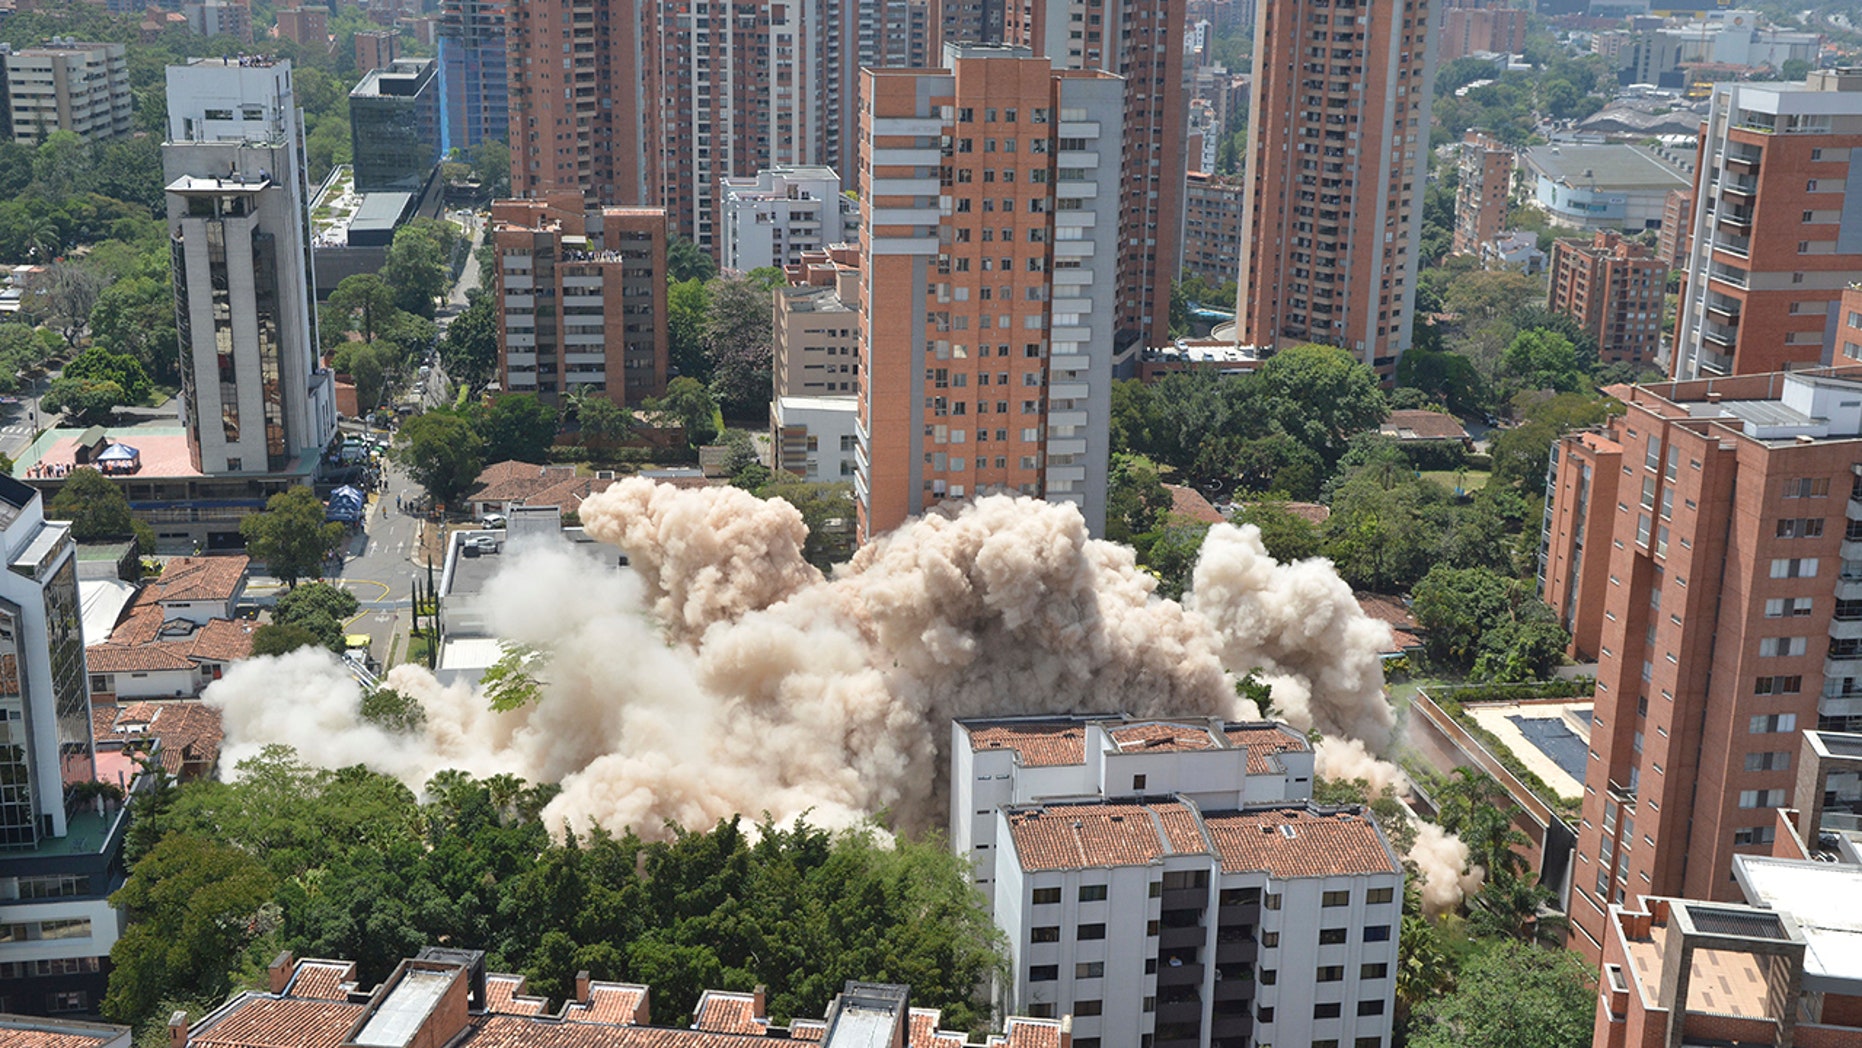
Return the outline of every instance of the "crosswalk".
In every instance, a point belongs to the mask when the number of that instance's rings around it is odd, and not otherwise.
[[[11,435],[30,435],[33,431],[33,427],[25,424],[19,424],[17,425],[7,425],[0,428],[0,433]]]

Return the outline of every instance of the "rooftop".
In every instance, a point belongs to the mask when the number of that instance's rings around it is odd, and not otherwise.
[[[1555,182],[1573,186],[1615,189],[1688,189],[1692,183],[1687,173],[1643,146],[1630,144],[1579,145],[1557,144],[1530,147],[1522,152],[1523,161],[1537,173]]]
[[[1185,799],[1169,801],[1060,804],[1006,809],[1013,848],[1024,870],[1031,871],[1148,865],[1170,855],[1207,855],[1219,861],[1223,873],[1262,872],[1276,879],[1399,873],[1401,868],[1376,823],[1359,809],[1280,805],[1204,813]]]
[[[35,1017],[0,1013],[0,1048],[126,1048],[131,1042],[131,1031],[129,1027],[79,1021]]]
[[[233,600],[243,589],[251,559],[244,554],[194,557],[176,557],[168,560],[159,579],[147,587],[148,600],[163,604],[186,602],[221,602]]]
[[[1454,416],[1434,411],[1406,409],[1391,411],[1380,427],[1380,433],[1402,441],[1415,440],[1465,440],[1469,437],[1466,429]]]
[[[1302,735],[1274,722],[1224,722],[1217,719],[1141,719],[1123,713],[1053,717],[975,718],[957,722],[969,738],[972,752],[1007,749],[1014,751],[1023,767],[1049,767],[1085,764],[1088,726],[1101,726],[1111,747],[1120,753],[1175,751],[1246,750],[1248,774],[1276,774],[1272,757],[1283,752],[1304,752],[1309,748]]]
[[[1805,942],[1805,989],[1862,995],[1862,866],[1751,855],[1736,855],[1734,875],[1751,904],[1789,916]]]
[[[105,431],[113,441],[131,444],[140,451],[141,468],[134,475],[138,480],[188,478],[198,478],[204,475],[193,466],[184,431],[179,425],[171,427],[138,426],[132,429],[110,429]],[[16,458],[12,475],[17,478],[50,478],[77,466],[76,453],[85,430],[65,427],[46,430]]]
[[[1213,524],[1226,522],[1226,518],[1199,492],[1192,488],[1182,485],[1164,484],[1172,499],[1171,514],[1186,518],[1196,523]]]

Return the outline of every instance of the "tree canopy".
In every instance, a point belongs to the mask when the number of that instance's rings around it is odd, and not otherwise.
[[[486,444],[465,416],[451,412],[428,412],[409,419],[398,430],[391,454],[433,497],[446,504],[455,504],[474,484],[483,466]]]
[[[136,540],[142,552],[152,554],[156,537],[149,525],[133,517],[127,500],[117,485],[92,468],[78,468],[70,473],[46,508],[48,518],[71,521],[73,538],[85,542]]]
[[[266,565],[269,573],[291,588],[301,579],[321,574],[323,565],[344,539],[344,527],[338,523],[325,521],[325,505],[309,487],[296,486],[269,497],[264,512],[251,514],[241,520],[239,530],[253,559]]]
[[[1409,1041],[1413,1048],[1572,1048],[1590,1043],[1597,1007],[1594,974],[1577,955],[1562,950],[1547,950],[1513,941],[1488,940],[1461,967],[1455,990],[1422,1003],[1416,1010]]]

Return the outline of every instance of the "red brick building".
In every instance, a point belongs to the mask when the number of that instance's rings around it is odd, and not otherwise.
[[[1822,369],[1610,389],[1628,408],[1601,431],[1566,435],[1552,448],[1541,564],[1541,594],[1573,632],[1575,653],[1598,660],[1596,693],[1570,904],[1571,944],[1595,959],[1603,949],[1609,907],[1643,895],[1725,900],[1735,896],[1729,874],[1734,854],[1762,852],[1775,836],[1771,809],[1794,803],[1793,763],[1803,728],[1849,731],[1862,726],[1862,368]]]
[[[329,47],[329,8],[321,5],[281,10],[277,12],[277,29],[279,37],[290,40],[303,46]]]
[[[1421,225],[1418,214],[1426,180],[1431,110],[1430,26],[1437,21],[1429,0],[1397,0],[1375,3],[1287,0],[1262,6],[1256,36],[1247,196],[1237,308],[1241,343],[1263,346],[1316,342],[1344,347],[1388,379],[1412,338],[1414,289]]]
[[[1190,171],[1186,176],[1182,249],[1183,253],[1182,269],[1217,287],[1235,280],[1239,264],[1241,233],[1246,196],[1242,179]],[[1208,303],[1217,308],[1226,308],[1227,303]]]
[[[1690,236],[1693,215],[1694,189],[1671,189],[1665,202],[1661,229],[1658,233],[1657,257],[1669,265],[1672,270],[1685,269],[1691,245]]]
[[[1447,0],[1436,60],[1444,63],[1481,52],[1512,54],[1523,49],[1529,11],[1514,6],[1507,0]]]
[[[1599,359],[1607,363],[1626,362],[1638,365],[1655,361],[1660,347],[1668,265],[1639,243],[1624,240],[1619,233],[1605,231],[1588,238],[1557,239],[1553,244],[1548,309],[1573,317],[1597,339]]]
[[[1492,243],[1505,228],[1515,163],[1513,151],[1483,132],[1468,131],[1460,148],[1459,177],[1455,200],[1455,223],[1452,249],[1454,253],[1479,255],[1484,246]]]

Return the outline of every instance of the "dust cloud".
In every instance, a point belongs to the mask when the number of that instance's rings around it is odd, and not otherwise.
[[[945,816],[946,746],[952,717],[1126,710],[1141,716],[1259,716],[1234,690],[1235,677],[1255,669],[1272,687],[1275,716],[1321,735],[1321,773],[1398,784],[1402,772],[1378,757],[1389,746],[1395,720],[1383,696],[1380,658],[1388,628],[1363,614],[1327,562],[1275,563],[1252,526],[1211,528],[1185,603],[1161,599],[1127,547],[1091,539],[1073,507],[999,495],[915,520],[863,548],[828,579],[801,558],[806,529],[793,506],[730,488],[680,490],[634,477],[587,500],[579,511],[588,535],[628,553],[631,571],[607,567],[561,543],[514,549],[475,601],[494,635],[547,649],[541,700],[516,712],[496,713],[469,686],[442,684],[421,667],[395,667],[385,683],[418,700],[427,718],[418,734],[394,734],[359,721],[359,689],[330,656],[305,651],[237,664],[204,698],[224,711],[230,761],[272,742],[295,745],[304,761],[328,767],[364,763],[416,786],[444,767],[562,784],[544,816],[553,824],[662,834],[667,823],[702,826],[735,813],[845,825],[882,810],[907,829],[935,825]],[[1443,900],[1458,894],[1466,850],[1459,842],[1430,839],[1425,894]]]

